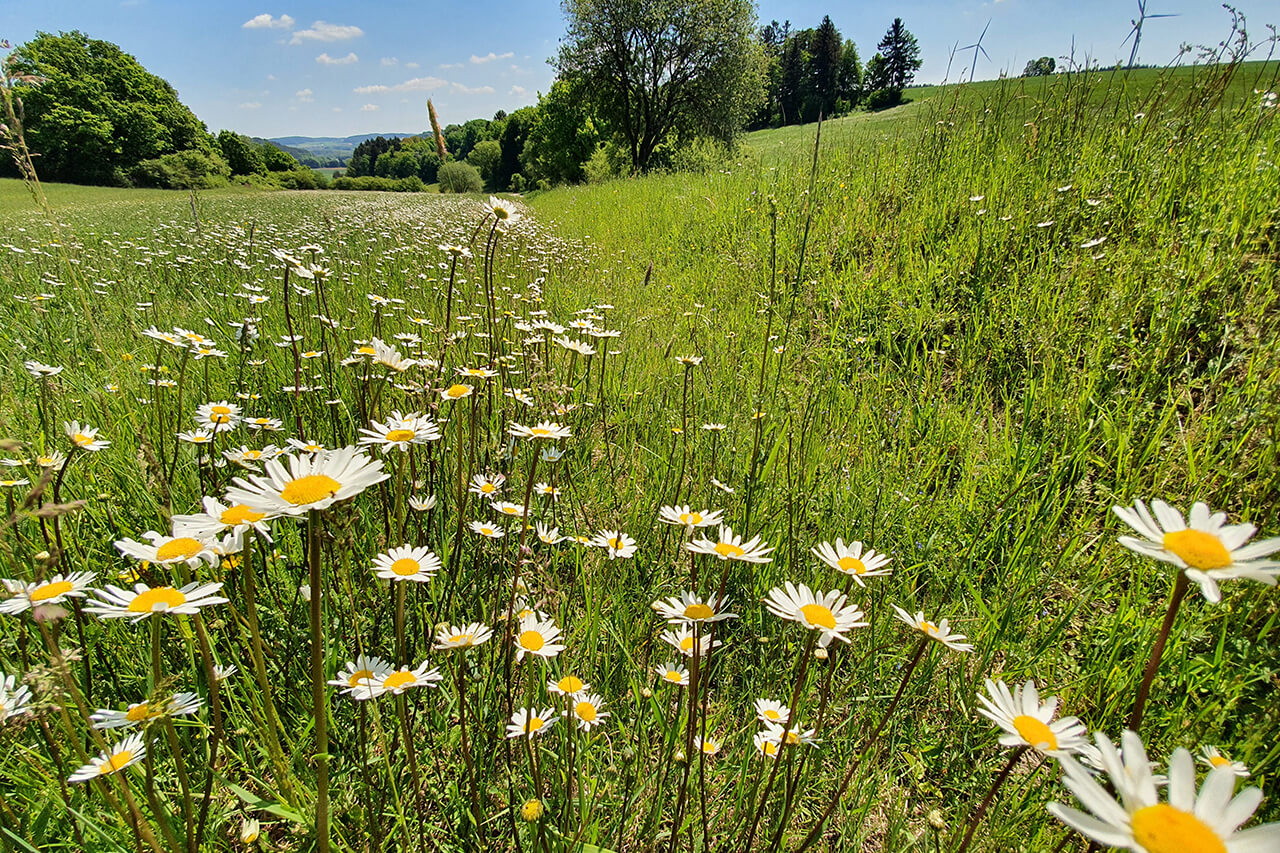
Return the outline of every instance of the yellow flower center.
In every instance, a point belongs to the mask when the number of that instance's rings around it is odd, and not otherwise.
[[[545,723],[540,717],[534,716],[528,719],[526,726],[526,732],[529,733],[535,732],[541,729]]]
[[[625,546],[624,540],[619,537],[608,539],[608,543],[611,549],[616,550],[622,550]]]
[[[522,513],[522,508],[514,505],[507,505],[500,508],[502,513],[510,515],[516,515]]]
[[[1231,762],[1232,761],[1221,755],[1213,755],[1208,758],[1210,764],[1214,767],[1230,766]]]
[[[209,418],[210,422],[214,424],[221,424],[229,422],[230,418],[229,414],[212,413]]]
[[[104,775],[116,772],[129,764],[133,757],[133,751],[125,749],[118,752],[112,755],[98,767],[99,774]]]
[[[1012,720],[1013,724],[1021,737],[1030,745],[1040,750],[1056,750],[1058,746],[1057,738],[1047,724],[1032,716],[1026,715],[1019,715]]]
[[[460,634],[455,634],[450,637],[448,641],[450,644],[463,645],[470,645],[474,639],[474,635],[465,633]]]
[[[367,345],[361,346],[356,349],[356,353],[363,355],[367,355],[371,356],[376,354],[374,347]]]
[[[799,732],[787,731],[784,736],[784,742],[788,745],[797,745],[801,742]]]
[[[541,633],[535,630],[527,630],[520,633],[518,641],[521,647],[529,651],[536,652],[540,650],[544,647],[545,641]]]
[[[454,384],[444,392],[444,396],[451,399],[458,399],[466,396],[471,393],[471,387],[460,384]]]
[[[492,493],[496,491],[496,487],[494,484],[486,482],[480,486],[480,492],[484,494],[488,494]]]
[[[172,560],[189,559],[204,550],[205,546],[198,540],[188,537],[179,537],[171,540],[158,548],[156,552],[156,559],[163,562]]]
[[[1182,559],[1188,566],[1200,570],[1220,569],[1232,564],[1232,556],[1216,535],[1197,530],[1187,529],[1165,534],[1163,538],[1164,547]]]
[[[47,583],[38,587],[30,593],[29,599],[32,603],[46,601],[64,594],[73,590],[74,586],[72,582],[65,580]]]
[[[581,679],[574,675],[564,676],[557,684],[557,687],[563,692],[567,694],[575,693],[583,689],[583,683]]]
[[[225,525],[235,525],[255,523],[265,518],[266,514],[258,512],[243,504],[238,504],[228,508],[220,515],[220,521]]]
[[[1191,813],[1182,811],[1162,802],[1138,810],[1132,815],[1131,822],[1134,838],[1148,853],[1226,853],[1227,847],[1215,831]]]
[[[764,711],[763,716],[770,721],[781,721],[781,715],[776,709],[768,709]]]
[[[714,610],[706,604],[697,602],[685,607],[683,614],[685,618],[693,620],[703,620],[711,618],[714,614]]]
[[[404,577],[416,574],[420,569],[420,565],[417,561],[410,558],[403,558],[395,561],[390,567],[392,572],[399,576]]]
[[[721,558],[739,557],[745,553],[744,549],[731,543],[721,542],[714,546],[715,551]]]
[[[231,412],[231,408],[224,405],[215,405],[210,408],[210,413],[217,415],[229,415]]]
[[[494,528],[486,527],[481,527],[479,532],[483,535],[488,536],[492,536],[495,532]]]
[[[770,757],[776,756],[778,745],[771,741],[766,741],[763,745],[763,754]]]
[[[937,634],[939,629],[935,624],[927,620],[920,621],[918,626],[921,631],[932,636]]]
[[[680,513],[679,520],[686,525],[696,525],[701,523],[702,519],[702,515],[696,512]]]
[[[505,220],[509,218],[509,213],[504,207],[494,207],[493,210],[495,217],[500,220]]]
[[[126,712],[125,717],[128,721],[136,723],[144,721],[150,717],[150,708],[149,703],[143,702],[132,707]]]
[[[708,741],[703,743],[701,748],[703,753],[710,755],[714,755],[719,750],[719,746],[716,742]]]
[[[813,603],[800,606],[800,612],[806,624],[810,627],[819,627],[831,630],[835,629],[836,623],[834,615],[830,609],[820,604]]]
[[[385,436],[385,439],[388,443],[412,441],[416,434],[413,430],[407,429],[397,429],[389,431]]]
[[[531,435],[536,436],[547,436],[551,434],[550,430],[543,427],[535,427],[530,430]]]
[[[850,556],[844,556],[837,561],[837,565],[841,571],[852,574],[861,575],[866,572],[866,566],[861,560]]]
[[[544,810],[541,802],[537,799],[530,799],[521,806],[521,816],[527,822],[532,822],[538,820],[542,815]]]
[[[358,686],[372,677],[374,673],[369,669],[363,669],[353,672],[348,679],[348,685],[352,687]]]
[[[411,671],[404,670],[393,673],[383,681],[383,688],[386,690],[391,690],[411,684],[416,681],[416,677]]]
[[[128,612],[141,613],[159,612],[179,606],[186,602],[186,596],[180,591],[172,587],[157,587],[137,594],[127,607]]]
[[[316,503],[332,496],[341,488],[341,484],[329,476],[320,474],[314,474],[301,477],[292,481],[285,486],[281,493],[281,497],[286,501],[296,506]]]
[[[95,441],[92,437],[79,433],[72,436],[72,442],[78,446],[83,447],[90,445]]]
[[[677,670],[668,670],[663,675],[664,679],[670,682],[677,683],[682,680],[682,674]]]
[[[594,722],[597,717],[597,709],[592,703],[584,701],[577,702],[574,708],[576,716],[585,722]]]
[[[694,646],[694,639],[691,635],[683,637],[680,641],[679,647],[681,651],[687,653],[691,652]]]

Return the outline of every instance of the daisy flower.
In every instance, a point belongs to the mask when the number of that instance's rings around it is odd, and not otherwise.
[[[506,480],[506,476],[499,473],[474,475],[468,489],[471,493],[491,498],[499,494]]]
[[[501,528],[479,520],[469,522],[469,528],[474,532],[479,535],[487,538],[496,539],[502,538],[506,532]]]
[[[342,692],[359,700],[373,698],[372,685],[379,684],[394,671],[391,665],[378,657],[359,654],[354,662],[348,662],[338,674],[336,679],[326,682],[330,685],[339,687]]]
[[[536,612],[521,619],[518,632],[514,639],[517,651],[516,655],[519,662],[527,653],[548,659],[554,657],[566,647],[562,644],[555,642],[560,636],[560,631],[552,619],[539,620]]]
[[[549,527],[539,520],[535,526],[536,533],[539,540],[545,544],[549,545],[553,545],[557,544],[565,538],[559,534],[558,527]]]
[[[288,438],[288,444],[299,451],[312,454],[323,452],[327,449],[323,444],[312,442],[307,442],[294,438]]]
[[[670,525],[684,527],[686,532],[691,534],[696,528],[719,524],[722,517],[722,510],[710,510],[694,511],[687,505],[682,506],[662,506],[659,511],[659,521]]]
[[[603,710],[603,698],[596,694],[580,693],[573,697],[571,708],[562,713],[567,717],[571,715],[579,729],[588,731],[601,724],[610,716],[609,712]]]
[[[236,477],[227,492],[227,499],[259,510],[283,515],[300,516],[311,510],[325,510],[334,504],[354,497],[369,487],[389,478],[380,460],[372,460],[352,446],[320,452],[309,457],[291,456],[283,457],[289,468],[275,459],[265,462],[265,475],[251,475],[247,479]]]
[[[744,543],[741,536],[735,535],[730,527],[720,524],[718,540],[714,542],[704,537],[687,543],[686,548],[691,552],[711,555],[723,560],[735,560],[756,563],[767,563],[772,560],[767,556],[774,548],[765,546],[758,535]]]
[[[753,743],[758,753],[765,758],[776,758],[779,752],[779,741],[773,739],[767,731],[762,731],[756,733],[753,737]]]
[[[160,703],[143,702],[130,704],[125,712],[108,709],[98,709],[90,718],[94,729],[128,728],[160,718],[195,714],[202,706],[202,701],[195,693],[181,692]]]
[[[373,569],[377,577],[397,581],[413,581],[422,583],[430,581],[442,566],[439,558],[426,547],[416,547],[404,545],[397,548],[393,548],[376,556],[373,561]]]
[[[65,368],[47,365],[34,360],[28,360],[23,363],[24,367],[33,378],[42,378],[54,376],[62,372]]]
[[[490,508],[502,515],[522,518],[526,516],[525,509],[521,504],[505,501],[491,501]]]
[[[142,538],[149,540],[150,545],[131,539],[124,539],[115,542],[115,547],[123,554],[136,560],[165,565],[184,563],[193,568],[198,567],[203,561],[215,566],[220,560],[213,549],[212,538],[198,538],[189,535],[167,536],[154,531],[147,531]]]
[[[676,663],[667,663],[655,667],[655,671],[662,682],[666,684],[673,684],[678,686],[687,687],[689,683],[689,674],[686,668]]]
[[[553,502],[558,500],[560,495],[560,489],[545,482],[537,482],[534,487],[534,491],[541,496],[550,498]]]
[[[361,445],[372,445],[377,447],[385,454],[394,448],[404,452],[412,445],[419,445],[442,438],[439,429],[431,419],[415,414],[403,415],[397,411],[393,411],[391,417],[384,422],[373,421],[370,428],[361,428],[362,437],[358,440]]]
[[[489,211],[499,223],[506,225],[513,225],[521,219],[522,215],[512,203],[494,196],[490,196],[487,206]]]
[[[564,676],[556,681],[548,681],[547,686],[548,691],[554,694],[564,696],[572,696],[590,689],[591,685],[584,682],[576,675],[570,674]]]
[[[237,405],[224,400],[216,402],[206,403],[198,407],[195,414],[195,422],[200,426],[218,433],[232,430],[238,425],[241,415],[241,408]]]
[[[756,700],[754,704],[757,719],[767,725],[784,725],[789,721],[791,712],[788,706],[776,701],[761,698]]]
[[[185,432],[179,432],[176,437],[181,441],[195,445],[208,444],[212,443],[214,435],[212,431],[206,428],[197,428],[197,429]]]
[[[167,586],[151,587],[139,582],[132,591],[108,584],[105,590],[93,590],[100,600],[87,604],[85,609],[101,618],[128,618],[135,623],[154,613],[161,614],[189,615],[197,612],[202,607],[229,602],[227,598],[215,595],[223,586],[222,582],[203,584],[194,581],[180,588]]]
[[[973,645],[962,642],[967,637],[950,631],[948,620],[944,618],[937,623],[932,622],[926,619],[922,610],[913,615],[894,604],[895,616],[905,624],[915,630],[955,651],[966,652],[973,650]]]
[[[12,675],[5,675],[0,671],[0,725],[8,719],[27,712],[27,708],[31,700],[30,690],[24,685],[18,684],[16,676]]]
[[[623,558],[631,558],[636,553],[637,547],[635,540],[630,536],[620,531],[606,529],[598,533],[588,544],[606,549],[611,560],[616,557]]]
[[[480,645],[492,638],[492,630],[488,627],[481,623],[471,623],[464,625],[445,625],[441,626],[436,636],[436,642],[433,648],[439,650],[464,649]]]
[[[434,687],[444,678],[438,669],[429,669],[429,661],[424,661],[415,668],[404,667],[384,673],[379,677],[371,678],[365,682],[365,687],[376,697],[388,693],[399,695],[412,688]]]
[[[711,738],[704,739],[700,736],[695,736],[693,740],[695,750],[708,757],[712,757],[719,753],[723,745],[721,739]]]
[[[677,627],[663,632],[660,638],[686,657],[692,657],[695,649],[695,641],[694,634],[686,624],[681,624]],[[713,647],[718,647],[723,644],[709,635],[702,636],[697,643],[700,658],[706,657]]]
[[[64,432],[74,446],[82,450],[93,452],[100,451],[110,446],[111,442],[97,437],[99,430],[86,424],[82,426],[78,421],[64,422]]]
[[[245,504],[225,504],[210,496],[204,496],[201,501],[205,512],[194,514],[173,516],[172,522],[175,533],[180,536],[189,536],[207,541],[229,529],[242,535],[251,528],[269,538],[270,529],[269,525],[270,517],[268,513],[254,509]]]
[[[531,738],[546,733],[556,721],[556,713],[553,708],[548,707],[540,710],[535,707],[518,709],[512,714],[511,719],[506,728],[506,738],[526,737]]]
[[[142,734],[133,734],[121,741],[108,752],[104,752],[77,770],[68,778],[68,782],[77,783],[118,772],[145,758],[146,750]]]
[[[1221,752],[1217,746],[1203,745],[1199,753],[1197,761],[1212,770],[1221,767],[1229,767],[1234,775],[1240,778],[1246,778],[1250,776],[1250,769],[1242,762],[1232,760]]]
[[[1046,807],[1054,816],[1083,835],[1107,847],[1117,847],[1140,853],[1266,853],[1280,849],[1280,823],[1269,823],[1238,832],[1238,828],[1254,814],[1263,797],[1258,788],[1246,788],[1235,794],[1235,772],[1227,766],[1211,769],[1197,795],[1194,763],[1188,750],[1177,748],[1169,760],[1168,802],[1161,802],[1140,737],[1129,730],[1123,733],[1123,760],[1109,739],[1100,732],[1095,739],[1116,796],[1110,793],[1070,756],[1062,757],[1063,782],[1092,814],[1054,802]]]
[[[237,449],[223,450],[223,456],[228,460],[246,469],[256,472],[256,468],[252,467],[254,463],[262,462],[278,457],[283,451],[270,444],[263,448],[256,449],[243,446]]]
[[[259,820],[252,818],[247,818],[243,820],[239,835],[240,841],[247,845],[252,844],[257,841],[260,835],[260,824]]]
[[[810,550],[813,554],[836,570],[852,577],[861,586],[865,586],[864,577],[888,575],[892,570],[883,569],[891,559],[870,549],[864,550],[863,542],[855,541],[846,545],[841,538],[837,538],[834,545],[825,541]]]
[[[387,344],[379,339],[375,338],[370,342],[373,349],[372,362],[396,372],[401,373],[414,366],[417,362],[413,359],[404,358],[396,347]]]
[[[715,622],[738,617],[724,610],[728,607],[728,597],[714,601],[704,600],[694,591],[686,591],[680,595],[657,601],[652,604],[653,609],[669,622],[686,624],[702,622]]]
[[[991,697],[979,694],[978,698],[985,707],[978,709],[979,713],[993,721],[1006,732],[998,739],[1002,746],[1028,746],[1050,757],[1059,758],[1081,751],[1087,744],[1085,726],[1072,716],[1052,721],[1058,705],[1058,697],[1048,697],[1042,706],[1035,683],[1030,680],[1012,692],[1004,683],[986,679],[986,688]]]
[[[571,437],[571,428],[558,423],[549,421],[541,421],[536,426],[530,427],[513,422],[509,426],[509,433],[513,436],[519,438],[551,440],[564,439]]]
[[[1262,559],[1280,550],[1280,536],[1246,545],[1257,529],[1249,523],[1226,525],[1226,513],[1211,513],[1206,503],[1198,502],[1192,506],[1189,524],[1185,522],[1181,513],[1161,500],[1153,500],[1150,512],[1141,500],[1135,500],[1133,507],[1113,507],[1114,513],[1144,537],[1121,536],[1118,542],[1133,551],[1176,566],[1184,570],[1188,578],[1198,583],[1205,599],[1213,604],[1221,600],[1218,580],[1248,578],[1270,585],[1276,585],[1280,570],[1280,562]]]
[[[96,576],[90,572],[77,572],[64,575],[60,573],[44,581],[29,582],[7,579],[0,580],[0,584],[13,596],[0,602],[0,613],[15,615],[40,606],[58,604],[72,597],[83,598],[89,585],[94,582]]]
[[[429,495],[425,497],[421,497],[417,495],[412,495],[408,498],[407,502],[411,509],[418,512],[425,512],[434,508],[438,504],[435,495]]]
[[[783,588],[775,588],[770,591],[764,602],[771,613],[781,618],[794,621],[809,629],[820,631],[819,646],[824,648],[834,639],[849,643],[849,638],[845,635],[851,628],[864,626],[869,623],[860,621],[864,614],[856,605],[846,603],[845,595],[836,590],[825,593],[816,593],[803,584],[796,586],[788,581]]]
[[[766,738],[780,745],[793,746],[805,745],[816,746],[819,742],[814,729],[804,730],[802,726],[794,730],[788,728],[782,725],[772,724],[767,724],[764,733]]]
[[[444,401],[454,401],[466,398],[473,394],[473,387],[464,384],[456,383],[440,391]]]

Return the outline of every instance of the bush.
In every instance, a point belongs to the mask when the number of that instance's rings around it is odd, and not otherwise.
[[[132,184],[137,186],[176,189],[203,189],[226,185],[230,170],[225,161],[218,155],[197,150],[185,150],[142,161],[130,170],[129,177]]]
[[[328,184],[330,189],[341,190],[407,192],[420,192],[426,189],[420,178],[413,176],[399,179],[385,178],[370,176],[361,176],[353,178],[347,177],[336,178]]]
[[[451,161],[441,165],[438,169],[437,176],[441,192],[464,193],[480,193],[483,189],[483,182],[479,172],[470,164],[458,161]]]
[[[282,189],[306,190],[327,188],[328,182],[324,175],[310,169],[302,168],[272,174]]]
[[[866,103],[868,108],[872,111],[877,111],[896,106],[903,103],[902,92],[899,90],[888,88],[884,88],[873,91],[868,95]]]
[[[525,178],[518,172],[511,175],[509,183],[511,192],[516,193],[522,193],[525,187]]]
[[[733,153],[729,146],[721,142],[708,139],[701,139],[675,150],[671,158],[670,167],[673,171],[704,173],[726,168],[733,161]]]

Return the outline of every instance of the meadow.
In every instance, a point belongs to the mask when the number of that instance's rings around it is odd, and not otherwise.
[[[1089,843],[1051,803],[1094,812],[1151,852],[1277,849],[1280,799],[1269,793],[1280,761],[1280,599],[1268,553],[1280,548],[1280,346],[1280,182],[1275,63],[1231,63],[1189,71],[1074,75],[939,89],[898,110],[751,135],[734,159],[699,173],[662,174],[503,199],[379,193],[45,189],[47,213],[19,181],[0,184],[1,573],[12,595],[0,605],[0,849],[571,850],[1085,851]],[[1097,771],[1125,800],[1124,819],[1098,809]],[[1247,793],[1219,820],[1232,786],[1264,791],[1255,815]],[[1179,810],[1154,804],[1153,766]],[[1168,502],[1149,526],[1133,502]],[[1198,779],[1204,811],[1187,823]]]

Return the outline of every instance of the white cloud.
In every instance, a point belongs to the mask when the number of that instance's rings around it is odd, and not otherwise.
[[[496,90],[491,86],[483,86],[474,88],[468,87],[462,84],[454,82],[450,84],[453,91],[468,95],[491,94]]]
[[[316,62],[325,65],[348,65],[358,62],[358,56],[353,52],[349,52],[345,57],[330,57],[327,53],[323,53],[316,57]]]
[[[461,69],[465,67],[463,63],[445,63],[439,65],[438,68],[442,70],[452,70]]]
[[[360,110],[363,112],[371,112],[376,111],[380,108],[379,105],[369,103],[361,106]]]
[[[394,57],[381,57],[380,63],[382,67],[393,67],[399,64],[398,58]]]
[[[264,13],[258,15],[243,23],[241,28],[248,29],[289,29],[294,25],[295,19],[286,14],[282,14],[279,18],[275,18],[270,14]]]
[[[415,69],[419,67],[419,62],[407,62],[404,64],[404,68]]]
[[[353,90],[356,94],[373,94],[389,92],[430,91],[449,85],[449,81],[436,77],[418,77],[390,86],[378,84],[358,87]]]
[[[365,33],[359,26],[330,24],[322,20],[318,20],[313,23],[310,28],[294,32],[289,43],[296,45],[308,40],[324,42],[332,42],[346,40],[359,37]]]
[[[487,55],[482,57],[473,54],[470,58],[471,64],[482,64],[497,60],[509,59],[513,57],[514,53],[509,51],[502,54],[496,54],[491,52]]]
[[[241,103],[237,106],[241,109],[250,110],[254,110],[258,109],[262,107],[262,103],[254,101],[256,102],[247,102]]]
[[[314,101],[313,92],[310,88],[305,88],[295,92],[295,96],[301,103],[310,103]]]
[[[524,87],[516,85],[510,89],[509,96],[521,97],[522,98],[528,95],[528,91]]]

